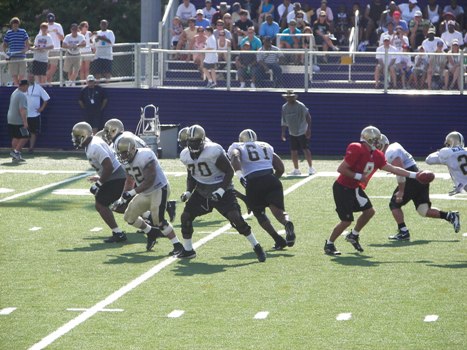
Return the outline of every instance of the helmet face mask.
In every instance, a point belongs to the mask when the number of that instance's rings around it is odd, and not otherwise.
[[[116,147],[118,160],[123,164],[127,164],[133,161],[137,151],[137,147],[136,140],[131,136],[129,136],[125,135],[120,138],[117,143]]]
[[[85,147],[84,144],[88,138],[92,137],[92,128],[88,123],[84,122],[80,122],[76,124],[75,124],[73,128],[72,127],[72,132],[71,134],[73,146],[77,149],[81,149]]]
[[[106,122],[103,130],[104,134],[103,138],[108,144],[112,143],[116,136],[124,131],[124,127],[122,122],[118,119],[113,118],[115,119],[111,119]]]
[[[193,125],[188,129],[188,133],[187,144],[189,150],[192,157],[193,158],[198,158],[203,149],[204,145],[205,137],[205,130],[199,125]]]
[[[373,150],[377,149],[379,144],[381,141],[381,133],[379,129],[373,126],[368,126],[362,130],[361,135],[360,141],[367,143],[370,147]]]
[[[251,129],[244,129],[239,135],[239,142],[253,142],[257,141],[257,136],[255,132]]]
[[[457,147],[464,147],[464,138],[462,134],[456,131],[453,131],[446,136],[445,142],[445,146],[450,148]]]

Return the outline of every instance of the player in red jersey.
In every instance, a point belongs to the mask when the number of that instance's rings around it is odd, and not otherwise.
[[[397,175],[405,177],[416,178],[416,172],[411,172],[387,163],[385,156],[377,147],[381,138],[381,132],[375,126],[368,126],[362,130],[361,135],[360,142],[355,142],[348,145],[344,159],[339,166],[337,170],[340,174],[334,183],[333,188],[333,193],[336,206],[336,210],[341,221],[335,226],[329,238],[325,243],[324,252],[329,255],[338,255],[342,254],[335,247],[334,242],[354,220],[353,212],[362,212],[351,232],[346,236],[346,240],[353,245],[357,251],[364,252],[359,242],[359,233],[374,215],[375,211],[370,200],[364,191],[368,183],[372,176],[379,168]]]

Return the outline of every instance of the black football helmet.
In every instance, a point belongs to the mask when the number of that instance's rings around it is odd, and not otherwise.
[[[188,133],[187,144],[189,150],[192,157],[193,158],[198,158],[204,147],[205,137],[205,132],[204,128],[199,125],[195,124],[188,129]]]

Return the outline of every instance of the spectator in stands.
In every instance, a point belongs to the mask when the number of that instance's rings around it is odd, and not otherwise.
[[[170,30],[171,36],[172,34],[171,41],[171,46],[172,48],[176,48],[180,39],[180,37],[183,32],[183,26],[179,17],[175,16],[172,20],[172,22]]]
[[[208,81],[207,88],[213,88],[217,86],[216,65],[218,62],[218,56],[217,52],[207,52],[205,56],[203,63],[203,67],[204,73]],[[205,31],[207,36],[205,48],[207,50],[217,50],[217,42],[215,37],[213,34],[213,27],[208,27]]]
[[[195,25],[195,19],[191,17],[188,21],[188,27],[184,29],[183,33],[181,34],[180,39],[177,46],[177,50],[184,50],[189,49],[189,47],[194,38],[194,37],[197,33],[197,29]],[[180,55],[179,58],[183,60],[190,61],[191,56],[192,55],[189,54],[185,55]]]
[[[334,18],[332,9],[328,6],[327,0],[321,0],[321,5],[319,11],[318,9],[318,13],[319,15],[321,11],[324,11],[326,14],[326,19],[329,25],[329,29],[330,33],[333,33],[334,31]]]
[[[392,21],[387,24],[387,31],[383,32],[380,36],[379,40],[378,41],[378,46],[384,45],[383,44],[383,38],[387,35],[389,35],[391,40],[395,34],[394,25]]]
[[[456,18],[455,17],[452,13],[448,12],[444,13],[443,13],[442,17],[443,19],[440,24],[438,30],[439,33],[441,34],[446,31],[448,30],[448,25],[449,21],[454,21],[455,23],[455,28],[457,31],[461,31],[461,27],[460,27],[458,22],[456,22]]]
[[[294,10],[290,0],[283,0],[283,3],[278,6],[277,9],[278,16],[279,20],[279,25],[282,30],[286,28],[287,28],[287,17],[290,12]]]
[[[398,51],[402,51],[404,45],[411,47],[410,46],[409,40],[408,38],[405,34],[402,27],[399,25],[395,27],[395,32],[393,36],[391,38],[390,44],[395,47]]]
[[[204,17],[210,21],[212,24],[212,19],[216,11],[212,6],[212,0],[205,0],[205,7],[201,10],[203,10]]]
[[[250,43],[247,39],[244,43],[240,50],[245,51],[236,57],[236,66],[238,79],[240,83],[240,88],[245,88],[245,81],[251,78],[251,88],[256,88],[255,82],[256,82],[257,71],[257,67],[256,54],[252,53],[250,47]]]
[[[291,22],[289,21],[293,19],[294,19],[298,22],[297,17],[300,13],[301,14],[303,19],[302,22],[304,21],[309,22],[307,16],[306,18],[306,14],[302,11],[301,3],[297,2],[296,1],[293,5],[294,10],[288,13],[287,18],[287,23]]]
[[[267,14],[273,16],[275,7],[271,0],[262,0],[258,9],[258,24],[261,28],[262,23],[266,21]],[[262,36],[266,36],[261,34],[260,34]],[[271,38],[273,37],[272,35]]]
[[[240,19],[235,22],[235,32],[238,36],[237,41],[239,45],[240,44],[242,40],[246,37],[248,33],[247,33],[249,28],[254,26],[254,23],[249,19],[248,18],[248,13],[247,11],[242,9],[239,13],[240,15]]]
[[[71,33],[65,36],[62,46],[66,50],[65,57],[63,69],[67,74],[68,82],[67,80],[66,86],[75,86],[75,81],[78,75],[81,64],[81,58],[80,49],[86,46],[86,44],[84,36],[78,32],[78,24],[72,22],[70,29]]]
[[[448,22],[448,30],[442,33],[441,35],[441,39],[445,42],[449,49],[451,48],[451,44],[453,40],[457,40],[458,44],[463,42],[463,38],[461,32],[455,30],[455,21],[451,20],[449,21]]]
[[[41,133],[41,114],[46,107],[50,98],[48,94],[42,87],[38,82],[31,81],[26,93],[28,109],[27,115],[28,129],[30,133],[29,146],[28,153],[33,153],[34,151],[38,135]],[[50,38],[50,40],[50,46],[54,47]],[[47,29],[47,25],[45,22],[45,26]],[[45,29],[45,33],[47,32]]]
[[[96,84],[96,78],[92,75],[87,76],[87,85],[81,90],[79,100],[78,100],[80,107],[84,110],[85,116],[84,120],[92,126],[93,134],[95,134],[102,129],[103,125],[103,112],[108,102],[107,94],[105,90],[100,86]]]
[[[438,28],[440,23],[441,15],[441,7],[435,2],[438,0],[428,0],[428,3],[423,12],[423,16],[424,18],[429,20],[435,28]]]
[[[84,37],[86,46],[80,49],[81,57],[80,80],[85,81],[87,76],[89,75],[90,69],[90,63],[94,58],[92,50],[93,38],[92,32],[89,29],[89,25],[87,21],[82,21],[79,25],[79,31]]]
[[[262,42],[261,41],[256,35],[255,31],[254,26],[252,26],[248,28],[246,33],[247,35],[240,43],[240,47],[243,47],[244,43],[249,42],[250,44],[250,49],[254,51],[255,51],[259,50],[262,46]]]
[[[420,7],[417,4],[417,0],[409,0],[408,3],[403,3],[399,5],[400,13],[401,11],[402,19],[404,20],[408,23],[414,18],[415,14],[417,11],[421,11]]]
[[[304,28],[309,27],[311,26],[309,22],[307,21],[305,12],[301,11],[297,13],[295,19],[297,23],[297,24],[296,28],[302,32],[303,32]]]
[[[195,18],[196,14],[196,7],[189,1],[191,0],[183,0],[183,2],[178,6],[176,14],[180,19],[183,25],[186,26],[188,25],[188,20],[191,18]]]
[[[225,52],[222,52],[218,53],[218,60],[221,61],[225,61],[227,60],[227,56],[226,52],[231,48],[231,41],[227,38],[226,31],[223,29],[218,31],[217,40],[217,49]],[[225,65],[226,64],[221,65],[224,67]]]
[[[40,34],[37,35],[34,41],[34,45],[32,49],[34,53],[33,58],[32,68],[32,72],[35,78],[35,82],[42,84],[46,84],[47,80],[46,77],[48,65],[48,59],[49,51],[54,48],[53,43],[51,36],[48,33],[48,26],[46,22],[42,22],[40,26]]]
[[[237,41],[238,43],[238,39],[236,36],[235,31],[235,27],[230,13],[226,13],[223,17],[224,27],[224,29],[228,31],[231,35],[231,45],[234,50],[238,48]]]
[[[302,48],[306,48],[312,50],[316,50],[315,41],[313,34],[313,31],[311,27],[305,27],[302,33],[308,35],[304,35],[302,38]]]
[[[375,87],[376,89],[380,87],[380,79],[381,73],[385,73],[386,51],[388,54],[388,69],[393,87],[396,88],[396,82],[395,61],[398,56],[394,54],[400,52],[394,46],[390,45],[390,36],[386,34],[383,38],[383,45],[379,46],[376,51],[376,57],[377,63],[375,69]]]
[[[407,81],[410,77],[412,73],[413,63],[410,55],[400,55],[396,57],[395,66],[396,78],[399,77],[401,82],[402,89],[407,89]],[[403,44],[402,48],[402,52],[408,53],[410,48],[407,44]],[[397,80],[395,84],[397,86]]]
[[[204,15],[203,10],[200,9],[196,11],[196,15],[195,20],[196,18],[195,25],[195,26],[199,27],[203,27],[205,30],[209,25],[210,27],[210,22],[208,19],[204,18]]]
[[[273,87],[278,88],[283,87],[282,74],[282,69],[279,63],[280,58],[283,57],[283,54],[279,52],[279,48],[273,45],[272,44],[272,39],[267,36],[263,38],[263,45],[258,51],[257,57],[258,69],[257,74],[258,72],[257,80],[258,82],[263,79],[267,79],[268,73],[270,71],[272,72],[273,82]]]
[[[190,44],[189,49],[190,51],[197,50],[204,50],[204,49],[206,45],[207,36],[205,34],[205,29],[202,27],[197,27],[197,33],[192,40]],[[204,72],[203,65],[204,57],[204,53],[193,53],[193,62],[197,67],[201,74],[201,77],[204,81]]]
[[[447,49],[447,47],[444,43],[444,42],[440,37],[436,37],[435,34],[435,30],[432,26],[428,31],[427,33],[427,37],[422,43],[423,48],[426,53],[431,53],[436,51],[437,49],[437,44],[440,40],[445,46],[442,50]]]
[[[379,20],[380,22],[382,12],[386,9],[385,1],[381,0],[371,0],[366,7],[364,15],[364,19],[362,23],[365,33],[364,37],[365,39],[364,44],[368,45],[377,41],[373,39],[376,34],[376,30],[380,25]]]
[[[448,89],[448,84],[451,91],[456,85],[459,90],[460,88],[460,74],[461,68],[460,64],[461,62],[459,54],[459,42],[457,39],[453,39],[451,44],[451,48],[448,53],[454,56],[448,56],[448,60],[447,67],[444,74],[444,89]],[[451,80],[451,84],[449,86],[449,80]]]
[[[242,9],[242,8],[239,2],[234,2],[231,7],[231,11],[230,11],[232,16],[232,20],[234,23],[240,20],[240,12]],[[250,18],[249,12],[247,16],[249,20]]]
[[[297,22],[293,19],[289,22],[287,30],[286,28],[282,33],[284,35],[280,37],[279,46],[282,49],[297,49],[301,48],[302,38],[295,34],[301,34],[300,30],[296,28]],[[298,64],[301,58],[299,55],[295,55],[288,54],[286,57],[288,61],[294,62]]]
[[[268,13],[265,17],[265,21],[261,24],[259,30],[259,34],[260,38],[263,38],[267,36],[270,37],[274,45],[276,42],[276,36],[280,31],[280,27],[278,23],[273,20],[273,15]]]
[[[429,57],[429,64],[427,72],[427,84],[428,90],[437,89],[441,87],[441,77],[443,77],[445,73],[447,62],[447,57],[444,55],[434,55]],[[443,46],[444,44],[442,40],[438,40],[437,43],[437,48],[435,53],[443,53]],[[436,77],[435,81],[433,81],[433,77]]]
[[[313,25],[313,34],[315,39],[316,45],[322,45],[322,50],[327,52],[329,48],[332,50],[337,51],[340,49],[334,45],[331,39],[330,27],[327,18],[326,12],[320,11],[318,18]]]
[[[409,22],[410,37],[410,41],[411,47],[415,48],[419,46],[423,41],[426,37],[429,29],[432,23],[427,19],[423,19],[421,11],[416,11],[413,19]]]
[[[335,30],[335,35],[339,44],[342,45],[348,45],[349,39],[350,28],[351,26],[349,21],[350,17],[347,11],[345,4],[341,4],[338,8],[337,12],[334,26]]]
[[[115,43],[115,36],[112,30],[108,29],[108,21],[103,18],[100,22],[100,30],[96,34],[95,39],[94,37],[96,51],[95,54],[95,60],[92,62],[95,66],[95,70],[94,72],[97,79],[105,78],[106,82],[109,82],[112,73],[113,51],[113,46]]]
[[[229,30],[225,29],[225,25],[223,19],[222,21],[221,19],[217,21],[215,30],[214,31],[214,35],[218,40],[219,36],[219,32],[221,31],[224,33],[226,40],[227,38],[230,42],[232,39],[232,34]]]
[[[223,19],[225,23],[226,21],[224,17],[226,13],[227,15],[229,8],[230,10],[230,5],[227,4],[227,2],[220,2],[219,7],[218,5],[218,10],[212,17],[212,24],[218,23],[217,22],[217,20],[222,19]],[[226,28],[228,29],[232,32],[231,28]],[[231,17],[230,13],[229,16]]]
[[[244,9],[248,12],[249,16],[249,17],[253,22],[257,24],[258,20],[258,10],[260,2],[259,0],[240,0],[240,4],[242,9]]]
[[[26,77],[26,68],[27,66],[25,61],[26,53],[29,49],[29,37],[26,31],[18,26],[21,22],[18,17],[13,17],[10,21],[11,29],[7,31],[3,39],[3,48],[7,53],[9,61],[8,66],[9,72],[13,80],[14,85],[19,86],[19,82]]]
[[[51,37],[54,45],[54,49],[49,52],[49,65],[47,73],[47,82],[50,83],[52,82],[59,63],[59,59],[61,47],[61,42],[64,38],[64,32],[61,24],[56,22],[55,23],[56,16],[52,13],[48,13],[46,18],[48,22],[48,33]]]
[[[305,3],[302,4],[302,8],[306,15],[307,20],[308,18],[309,23],[312,23],[312,19],[315,14],[315,10],[310,4],[305,2]]]
[[[415,57],[412,73],[409,79],[409,85],[414,88],[419,89],[423,89],[426,81],[426,76],[429,62],[428,57],[425,53],[424,49],[422,45],[417,48],[418,53]]]
[[[450,5],[446,5],[443,10],[443,14],[447,13],[451,13],[454,17],[454,19],[459,25],[460,29],[464,28],[464,9],[462,6],[458,5],[458,1],[456,0],[450,0]]]
[[[382,12],[380,21],[380,25],[378,30],[379,32],[383,32],[387,31],[387,24],[393,21],[393,16],[395,11],[400,11],[399,7],[397,5],[394,1],[391,1],[388,6],[386,10]]]
[[[397,26],[401,26],[404,33],[404,35],[408,36],[409,35],[409,31],[408,22],[404,21],[406,20],[401,19],[401,15],[399,11],[395,11],[393,15],[393,23],[395,28],[397,28]]]

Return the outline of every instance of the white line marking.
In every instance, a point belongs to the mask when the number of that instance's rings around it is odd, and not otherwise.
[[[352,315],[351,313],[341,313],[337,315],[336,320],[341,321],[346,321],[351,319]]]
[[[29,348],[29,350],[39,350],[43,349],[73,329],[93,316],[98,312],[102,310],[155,275],[163,269],[178,260],[176,257],[168,257],[138,277],[96,304],[65,324],[60,327]],[[194,243],[192,248],[196,249],[225,232],[231,228],[231,224],[227,224],[222,227]],[[312,176],[300,181],[289,188],[283,194],[287,195],[305,184],[316,177]],[[254,214],[244,214],[243,217],[248,217]]]
[[[177,318],[183,315],[186,312],[183,310],[173,310],[172,312],[167,315],[167,317],[172,318]]]
[[[71,170],[0,170],[0,174],[4,174],[8,173],[13,174],[39,174],[43,175],[54,174],[73,174],[80,173],[83,171]],[[181,176],[188,174],[185,172],[165,172],[166,175]],[[95,172],[90,172],[93,173]]]
[[[465,233],[463,233],[463,237],[467,237],[467,232]]]
[[[42,227],[33,227],[28,230],[30,231],[37,231],[42,229]]]
[[[123,309],[103,309],[98,311],[102,312],[122,312],[125,310]],[[83,308],[67,308],[67,311],[85,311],[89,309]]]
[[[268,317],[269,313],[268,311],[261,311],[255,314],[254,319],[266,319]]]
[[[434,322],[438,320],[439,316],[437,315],[427,315],[426,317],[425,315],[424,322]]]
[[[0,188],[0,194],[7,193],[15,192],[14,191],[14,189],[4,188]]]
[[[4,202],[24,196],[38,192],[45,190],[49,188],[61,185],[66,183],[71,182],[90,175],[91,174],[93,174],[93,172],[87,172],[80,175],[61,181],[53,183],[24,192],[16,194],[12,196],[1,199],[0,198],[0,202]]]
[[[76,189],[59,189],[52,191],[52,194],[59,195],[73,195],[77,196],[90,195],[91,197],[92,193],[88,190],[90,189],[78,188]]]
[[[91,229],[90,232],[98,232],[104,229],[101,227],[95,227]]]
[[[7,308],[1,309],[0,311],[0,315],[8,315],[17,309],[16,307],[9,307]]]

